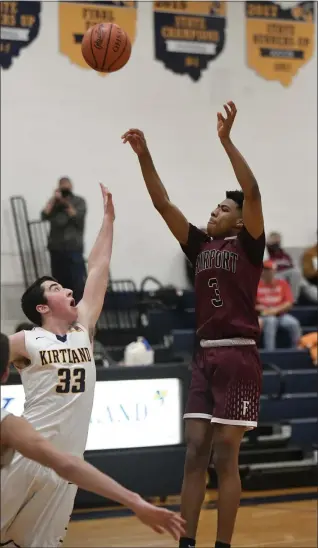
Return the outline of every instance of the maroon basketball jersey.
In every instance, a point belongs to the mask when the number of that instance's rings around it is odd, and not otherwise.
[[[264,233],[256,240],[243,228],[237,237],[221,239],[213,239],[190,223],[187,245],[181,247],[195,269],[196,322],[197,328],[197,336],[201,339],[207,339],[212,340],[239,337],[257,340],[259,336],[259,327],[257,314],[255,309],[257,290],[261,274],[265,244],[265,237]]]

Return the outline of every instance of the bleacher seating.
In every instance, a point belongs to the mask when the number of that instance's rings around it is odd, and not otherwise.
[[[263,365],[263,384],[260,411],[260,420],[258,429],[245,435],[240,456],[240,463],[246,489],[258,484],[264,488],[271,486],[272,476],[283,470],[280,476],[274,480],[275,486],[281,480],[283,486],[296,483],[305,484],[313,480],[311,473],[317,453],[312,452],[318,448],[318,369],[314,368],[309,351],[286,348],[286,336],[278,331],[278,349],[270,352],[260,349],[261,360]],[[139,293],[126,281],[125,290],[116,290],[115,285],[106,300],[106,307],[99,323],[98,337],[118,361],[122,359],[125,346],[139,335],[145,336],[155,349],[155,363],[182,361],[188,368],[190,364],[195,340],[195,324],[194,295],[193,291],[185,291],[169,304],[162,302],[152,293],[148,299],[145,292]],[[304,333],[317,331],[317,307],[295,306],[291,312],[300,322]],[[258,476],[261,469],[267,478],[262,482]],[[216,481],[211,471],[211,482]]]

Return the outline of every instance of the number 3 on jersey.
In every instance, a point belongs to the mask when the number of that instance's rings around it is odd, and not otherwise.
[[[223,301],[221,297],[218,282],[216,278],[210,278],[208,282],[209,289],[210,288],[212,288],[214,292],[214,296],[211,300],[212,305],[215,307],[219,307],[223,306]]]
[[[72,369],[66,368],[59,368],[58,372],[59,382],[56,388],[57,393],[65,394],[70,392],[73,393],[81,393],[85,391],[85,368],[76,368]]]

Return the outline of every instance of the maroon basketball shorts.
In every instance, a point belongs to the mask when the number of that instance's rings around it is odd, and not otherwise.
[[[184,418],[186,419],[195,418],[207,419],[211,422],[244,427],[251,429],[257,426],[262,380],[262,368],[257,347],[253,344],[244,346],[227,346],[204,348],[200,348],[196,354],[192,366],[192,376]]]

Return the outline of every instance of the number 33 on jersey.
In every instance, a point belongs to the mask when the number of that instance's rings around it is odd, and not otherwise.
[[[41,328],[36,328],[31,331],[25,331],[25,342],[31,364],[21,371],[21,376],[26,397],[24,417],[48,439],[54,439],[54,444],[64,451],[69,451],[73,454],[82,455],[85,449],[88,429],[92,409],[96,374],[92,348],[87,330],[77,324],[63,337],[59,337]],[[32,405],[27,405],[32,400]]]

